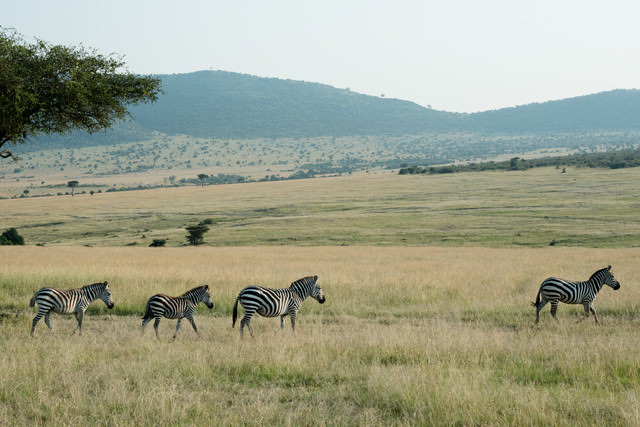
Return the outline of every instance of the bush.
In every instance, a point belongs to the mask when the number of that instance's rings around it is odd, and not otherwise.
[[[24,238],[18,234],[16,228],[11,228],[3,232],[0,236],[0,245],[24,245]]]
[[[166,243],[166,239],[153,239],[152,243],[148,245],[150,246],[148,247],[164,247]]]

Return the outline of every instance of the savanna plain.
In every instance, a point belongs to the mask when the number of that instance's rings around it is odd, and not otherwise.
[[[0,423],[4,425],[499,425],[640,425],[639,267],[640,208],[640,170],[570,170],[542,169],[530,171],[406,177],[391,174],[365,175],[293,181],[0,200],[0,228],[16,227],[28,242],[24,247],[0,247]],[[239,290],[250,284],[284,288],[300,277],[317,274],[328,301],[322,305],[309,298],[303,305],[293,334],[287,320],[279,333],[279,320],[254,317],[255,338],[240,339],[238,327],[231,328],[231,311]],[[28,335],[36,310],[28,306],[32,294],[42,286],[69,288],[106,280],[110,283],[116,308],[109,311],[101,301],[94,302],[85,316],[82,336],[71,335],[76,323],[74,316],[52,315],[53,334],[40,321],[32,339]],[[546,306],[537,325],[532,305],[541,281],[551,275],[581,281],[608,264],[622,285],[618,292],[605,287],[594,301],[601,323],[582,318],[582,307],[561,305],[556,322]],[[195,317],[199,335],[184,321],[174,342],[175,320],[162,319],[157,340],[150,324],[143,335],[140,328],[145,302],[156,292],[178,295],[202,283],[210,286],[215,308],[198,307]],[[204,246],[184,246],[185,226],[210,218]],[[152,238],[167,238],[167,247],[147,247]]]

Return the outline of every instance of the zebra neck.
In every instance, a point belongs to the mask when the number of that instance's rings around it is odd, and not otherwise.
[[[101,292],[102,288],[99,286],[87,286],[89,287],[85,287],[81,288],[81,293],[91,302],[98,298]]]
[[[306,299],[310,294],[310,289],[303,287],[296,286],[292,286],[290,289],[294,294],[299,296],[302,300]]]
[[[604,283],[604,282],[601,277],[597,277],[593,278],[587,282],[586,283],[596,292],[598,292],[603,287]]]
[[[181,298],[187,300],[192,303],[195,304],[197,304],[198,303],[200,299],[200,295],[197,293],[189,293],[191,294],[184,295],[179,298]]]

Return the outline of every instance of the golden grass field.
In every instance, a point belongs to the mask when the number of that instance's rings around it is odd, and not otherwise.
[[[94,424],[111,425],[312,424],[325,425],[637,425],[640,421],[640,350],[638,339],[640,291],[635,281],[640,249],[537,248],[323,247],[132,248],[0,247],[3,268],[0,274],[1,330],[0,424],[9,425]],[[295,279],[317,273],[328,301],[323,306],[310,299],[302,307],[294,336],[287,321],[281,333],[278,319],[253,318],[257,338],[240,340],[238,327],[231,329],[231,310],[236,294],[248,283],[283,288]],[[592,318],[579,322],[580,307],[561,305],[556,323],[545,307],[540,323],[534,326],[535,309],[529,305],[543,279],[552,275],[585,280],[597,268],[610,264],[622,286],[617,293],[606,287],[595,300],[602,325],[596,326]],[[41,320],[32,339],[28,335],[35,309],[27,306],[31,295],[41,286],[74,287],[100,280],[109,280],[116,306],[111,312],[98,300],[85,317],[82,337],[70,335],[76,323],[73,316],[52,315],[53,335]],[[159,291],[175,295],[201,284],[209,283],[215,306],[211,312],[201,305],[194,318],[201,332],[199,338],[185,321],[175,342],[170,342],[176,321],[161,320],[159,342],[150,325],[141,336],[140,320],[147,298]]]
[[[0,425],[21,425],[497,425],[640,426],[639,266],[638,171],[571,170],[565,175],[546,169],[519,173],[489,173],[403,179],[389,174],[195,188],[166,189],[78,196],[0,200],[0,230],[13,224],[27,240],[27,247],[0,247]],[[236,295],[246,284],[285,287],[298,278],[316,273],[328,301],[322,306],[310,298],[303,306],[293,335],[288,320],[278,334],[279,320],[256,317],[251,321],[257,337],[240,340],[238,327],[231,329],[231,311]],[[582,307],[560,305],[556,322],[544,307],[539,325],[534,325],[535,309],[531,306],[541,281],[551,275],[584,281],[596,270],[610,264],[622,288],[615,292],[606,286],[594,301],[602,324],[596,326],[592,318],[580,322]],[[67,288],[108,280],[116,303],[111,312],[98,300],[85,315],[82,337],[70,334],[77,324],[73,316],[52,315],[53,335],[41,320],[32,339],[28,335],[36,309],[27,305],[34,292],[45,285]],[[162,319],[157,341],[151,324],[140,334],[141,317],[148,297],[159,292],[176,295],[202,284],[210,284],[214,310],[199,306],[195,318],[200,336],[184,321],[174,343],[171,339],[177,321]],[[184,225],[206,218],[220,219],[205,236],[206,246],[184,248]],[[150,248],[142,243],[159,236],[170,237],[170,248]]]

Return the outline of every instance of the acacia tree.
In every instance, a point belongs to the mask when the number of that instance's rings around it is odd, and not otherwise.
[[[67,185],[70,189],[71,187],[71,195],[74,196],[74,192],[75,188],[79,185],[79,182],[76,180],[71,180],[73,181],[68,181]]]
[[[203,234],[210,230],[206,225],[200,224],[197,225],[185,227],[189,234],[186,238],[190,245],[198,246],[204,242]]]
[[[205,187],[204,186],[205,181],[209,178],[209,175],[201,173],[202,174],[198,174],[198,179],[199,179],[201,183],[201,187]]]
[[[102,56],[94,50],[88,50],[83,47],[68,47],[55,45],[39,40],[29,44],[17,32],[0,27],[0,157],[17,159],[7,147],[8,144],[20,144],[44,134],[63,134],[79,128],[90,133],[111,127],[115,121],[126,118],[128,106],[139,103],[154,102],[161,90],[161,80],[157,77],[136,75],[127,71],[117,72],[125,66],[120,56]]]

